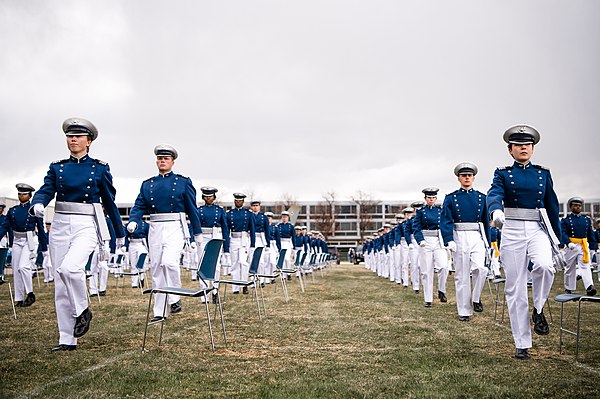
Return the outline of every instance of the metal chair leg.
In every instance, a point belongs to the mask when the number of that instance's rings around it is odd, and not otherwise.
[[[302,274],[300,271],[299,276],[299,280],[302,294],[303,293],[305,293],[304,283],[303,281]]]
[[[15,321],[17,318],[16,313],[14,300],[13,296],[10,282],[7,282],[9,291],[9,295],[11,302],[14,317]]]
[[[150,294],[147,312],[147,316],[145,326],[144,338],[143,339],[142,352],[144,352],[146,339],[147,335],[148,325],[150,311],[152,302],[152,298],[154,294],[151,290]]]
[[[204,301],[209,330],[211,341],[211,346],[213,353],[215,350],[214,339],[213,335],[212,326],[210,318],[210,314],[208,306],[208,302],[207,300]],[[206,295],[203,297],[206,299]]]
[[[163,311],[162,313],[163,317],[162,315],[163,319],[167,313],[166,311],[168,303],[168,298],[169,294],[165,294],[165,301]],[[157,345],[161,346],[162,342],[163,331],[164,325],[164,318],[163,321],[161,323],[159,340],[159,344]]]

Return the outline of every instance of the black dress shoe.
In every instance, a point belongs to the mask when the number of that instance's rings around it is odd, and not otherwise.
[[[529,354],[528,353],[528,349],[526,348],[518,348],[516,349],[515,358],[522,360],[526,360],[530,358]]]
[[[216,294],[212,294],[212,303],[214,304],[218,304],[219,302],[219,296]]]
[[[81,337],[87,333],[89,329],[91,321],[93,316],[91,311],[87,307],[76,319],[75,323],[73,336],[77,338]]]
[[[483,312],[483,305],[481,301],[479,302],[473,302],[473,308],[475,312]]]
[[[72,345],[60,344],[50,350],[52,351],[51,352],[67,351],[71,351],[76,350],[77,345]]]
[[[424,305],[425,308],[431,308],[432,306],[432,302],[425,302]]]
[[[167,318],[160,316],[155,316],[148,322],[151,323],[157,323],[165,320]]]
[[[419,294],[419,290],[414,290],[414,293],[418,295]]]
[[[444,292],[438,291],[438,297],[441,303],[442,301],[443,303],[447,302],[447,298]]]
[[[242,293],[244,294],[248,294],[249,290],[248,292],[248,287],[243,287],[242,289]]]
[[[468,316],[459,316],[458,319],[460,321],[469,321],[470,319],[470,317]]]
[[[565,293],[568,294],[572,294],[573,293],[572,290],[566,289],[565,288]]]
[[[35,294],[33,292],[29,292],[31,293],[28,293],[24,301],[23,302],[23,306],[26,307],[31,306],[36,300]]]
[[[15,304],[16,307],[23,307],[24,305],[24,301],[16,301]]]
[[[106,291],[100,291],[99,290],[98,295],[102,297],[106,296]]]
[[[543,311],[539,313],[537,311],[535,307],[533,311],[532,317],[534,324],[534,332],[539,335],[548,335],[549,333],[549,327],[547,322],[543,313]]]
[[[177,302],[170,305],[170,312],[173,314],[178,313],[182,311],[182,308],[181,301],[177,301]]]
[[[292,277],[291,279],[291,275],[288,275],[287,278],[288,281],[291,281]]]
[[[231,293],[235,295],[240,293],[238,292],[240,291],[235,291]]]
[[[594,285],[589,285],[591,286],[587,287],[586,292],[588,296],[595,296],[597,292],[596,287],[595,289]]]
[[[265,283],[261,283],[260,285],[262,289],[263,288],[265,287]]]

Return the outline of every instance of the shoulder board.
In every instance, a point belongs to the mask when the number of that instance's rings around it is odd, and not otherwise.
[[[551,170],[549,168],[544,166],[540,165],[533,164],[532,166],[538,169],[542,169],[547,171]]]
[[[94,163],[95,161],[96,163],[104,166],[108,165],[108,163],[104,161],[98,159],[94,159]]]
[[[69,161],[68,157],[67,159],[63,159],[51,162],[53,163],[51,164],[56,164],[68,162]]]
[[[155,177],[150,177],[152,178],[149,178],[143,181],[143,183],[144,183],[148,182],[154,178]]]
[[[507,170],[512,169],[512,165],[507,166],[499,167],[498,166],[497,170]]]
[[[174,173],[174,175],[180,177],[184,179],[188,179],[189,181],[189,178],[180,174]]]

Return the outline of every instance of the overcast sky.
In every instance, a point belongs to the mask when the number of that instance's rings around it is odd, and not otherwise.
[[[61,124],[69,116],[89,118],[99,128],[99,137],[91,147],[91,156],[109,162],[117,191],[117,203],[133,202],[144,179],[156,174],[153,149],[157,143],[168,142],[180,151],[174,171],[191,177],[197,189],[204,185],[216,186],[228,201],[234,191],[251,191],[256,199],[277,200],[287,193],[299,200],[320,200],[322,193],[334,191],[339,199],[347,199],[359,189],[381,200],[420,199],[422,187],[439,186],[443,194],[458,187],[452,168],[464,159],[475,162],[480,168],[475,187],[487,193],[495,167],[512,163],[501,136],[505,129],[520,122],[537,126],[542,138],[534,153],[533,161],[551,168],[560,200],[576,195],[600,199],[599,169],[600,85],[600,1],[545,1],[398,1],[197,1],[42,1],[0,0],[0,122],[2,155],[0,163],[0,196],[15,197],[18,181],[40,187],[50,162],[69,156]]]

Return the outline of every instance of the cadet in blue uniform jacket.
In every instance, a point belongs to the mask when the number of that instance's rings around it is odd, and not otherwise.
[[[16,185],[18,192],[19,204],[9,209],[7,215],[0,224],[0,237],[4,237],[7,233],[12,232],[14,238],[11,244],[12,248],[12,263],[15,289],[14,298],[16,306],[31,306],[35,301],[35,295],[33,291],[32,276],[32,266],[36,259],[38,246],[35,238],[37,226],[37,236],[40,247],[44,247],[48,244],[44,228],[43,219],[29,214],[30,202],[32,193],[36,189],[26,184],[21,183]]]
[[[281,249],[283,248],[287,249],[283,266],[284,269],[291,269],[291,259],[293,247],[293,240],[295,236],[295,229],[293,224],[289,222],[290,215],[288,211],[283,211],[281,214],[281,221],[276,228],[279,230],[280,242]],[[288,279],[292,279],[290,275],[287,275]]]
[[[153,287],[181,287],[181,281],[179,263],[181,252],[188,243],[189,232],[186,220],[186,215],[190,222],[195,237],[202,232],[196,205],[196,191],[190,179],[172,171],[173,166],[178,156],[176,149],[168,144],[159,144],[153,149],[156,156],[156,163],[159,174],[144,181],[141,186],[138,196],[130,213],[130,221],[127,226],[127,230],[131,232],[136,231],[142,220],[143,215],[150,214],[150,225],[148,237],[152,283]],[[168,316],[168,310],[172,313],[178,313],[182,310],[179,295],[168,295],[170,308],[165,310],[166,294],[157,294],[155,297],[153,322],[161,321]]]
[[[242,193],[234,193],[234,207],[227,212],[227,221],[231,234],[231,272],[233,279],[247,281],[249,273],[249,267],[248,256],[251,248],[255,248],[255,231],[254,218],[251,211],[243,207],[244,201],[246,195]],[[232,284],[232,292],[235,294],[239,293],[239,286]],[[248,294],[248,287],[243,287],[243,294]]]
[[[254,248],[263,247],[264,249],[260,259],[258,270],[258,274],[265,274],[268,254],[270,250],[270,224],[267,216],[261,212],[261,202],[257,200],[253,200],[250,205],[255,229],[255,244]],[[249,259],[252,259],[254,255],[254,250],[250,250]],[[264,288],[264,278],[262,276],[259,281]]]
[[[408,258],[410,262],[410,272],[411,284],[414,292],[418,295],[420,286],[420,275],[419,252],[418,245],[414,239],[414,232],[413,227],[414,223],[415,207],[410,207],[405,210],[405,221],[403,224],[404,237],[408,248]]]
[[[461,188],[447,195],[443,201],[440,228],[444,243],[454,256],[456,297],[459,321],[468,321],[474,312],[483,312],[483,305],[481,301],[481,293],[487,276],[486,259],[486,254],[489,247],[489,219],[485,194],[473,189],[473,185],[478,169],[474,163],[464,162],[457,165],[454,170],[460,184]]]
[[[438,268],[438,297],[441,302],[447,302],[446,289],[447,277],[449,273],[448,269],[447,254],[443,246],[439,229],[441,214],[441,208],[435,204],[437,197],[438,188],[431,187],[423,190],[426,205],[421,209],[417,211],[413,220],[413,234],[417,242],[421,248],[419,264],[421,271],[421,276],[423,287],[425,307],[431,307],[433,300],[433,281],[434,269]]]
[[[124,231],[120,215],[115,202],[116,191],[113,186],[109,165],[105,162],[90,157],[88,153],[91,145],[98,135],[96,127],[90,122],[81,118],[69,118],[63,122],[63,130],[67,138],[67,143],[70,153],[69,158],[53,162],[44,180],[44,185],[37,191],[32,200],[32,208],[28,211],[39,217],[44,217],[44,209],[56,195],[55,212],[49,239],[49,249],[52,266],[55,270],[55,301],[59,333],[59,344],[52,351],[66,351],[76,349],[77,338],[82,336],[88,331],[93,314],[88,307],[85,270],[89,256],[99,244],[104,245],[110,238],[102,210],[103,206],[115,231],[119,246],[123,243]]]
[[[553,253],[557,253],[560,235],[559,205],[549,170],[530,161],[535,146],[541,137],[536,129],[527,125],[518,125],[510,128],[505,132],[503,137],[508,146],[508,151],[515,161],[512,165],[496,169],[491,187],[487,194],[488,208],[496,227],[503,227],[500,254],[506,277],[505,292],[516,350],[515,357],[519,359],[529,359],[528,349],[532,347],[531,327],[529,321],[529,310],[527,280],[530,274],[528,267],[532,262],[531,276],[534,307],[533,311],[534,331],[538,334],[545,335],[550,332],[543,311],[543,307],[548,297],[554,278]]]
[[[562,244],[566,246],[565,253],[566,264],[564,274],[564,282],[565,292],[570,293],[576,289],[577,273],[575,272],[579,269],[587,296],[594,296],[597,292],[593,284],[590,250],[596,243],[595,233],[592,227],[591,218],[581,214],[583,203],[583,199],[579,197],[574,197],[568,200],[568,206],[571,211],[571,213],[561,220],[562,232]]]

